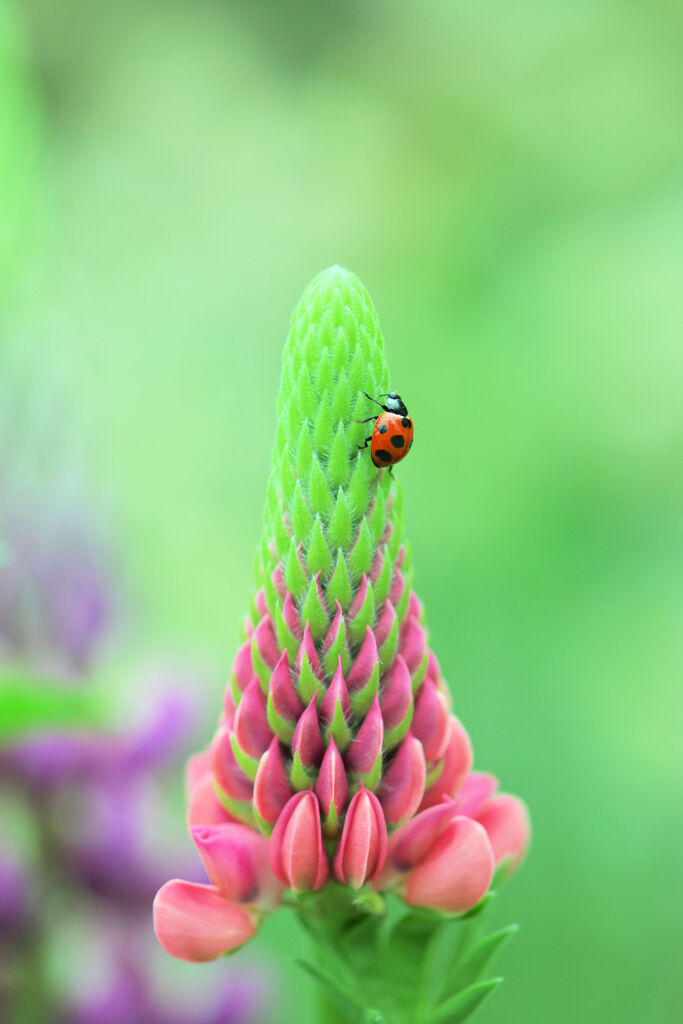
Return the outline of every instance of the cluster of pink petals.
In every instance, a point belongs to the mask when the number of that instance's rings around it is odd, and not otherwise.
[[[379,799],[362,785],[350,802],[340,840],[330,865],[321,827],[320,801],[312,789],[294,795],[288,801],[269,840],[246,825],[233,821],[216,796],[206,754],[194,757],[189,766],[191,833],[212,884],[206,885],[177,880],[166,883],[158,893],[154,905],[154,927],[161,946],[173,956],[193,962],[210,960],[234,950],[252,938],[263,915],[276,908],[287,885],[297,892],[318,891],[332,877],[356,890],[368,882],[378,891],[395,891],[409,904],[462,914],[478,903],[488,891],[496,865],[517,866],[525,854],[531,832],[526,806],[514,796],[498,793],[494,776],[470,771],[455,791],[423,805],[416,815],[389,835]]]

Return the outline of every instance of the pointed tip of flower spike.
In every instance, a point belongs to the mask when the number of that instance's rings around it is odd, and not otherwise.
[[[317,797],[311,790],[297,794],[290,799],[278,818],[269,846],[271,867],[277,878],[298,893],[319,890],[326,884],[329,876],[329,865],[323,844],[319,802]]]
[[[177,958],[194,963],[209,961],[234,950],[246,942],[255,934],[256,928],[247,911],[240,905],[227,900],[212,886],[176,880],[168,881],[159,891],[154,901],[153,911],[154,929],[159,943],[166,952]]]
[[[366,789],[361,782],[360,789],[353,798],[348,809],[341,838],[334,859],[334,872],[337,879],[343,884],[358,889],[377,875],[384,865],[387,849],[387,827],[380,802],[374,794]]]
[[[254,783],[253,798],[254,807],[262,822],[271,826],[275,824],[282,810],[293,794],[285,765],[281,746],[277,737],[272,740],[268,749],[261,758]]]
[[[492,847],[496,865],[506,862],[506,875],[510,875],[519,867],[527,852],[531,836],[531,826],[529,812],[525,803],[516,796],[503,793],[495,796],[486,802],[483,808],[476,815],[476,819],[485,829]]]
[[[423,798],[426,775],[426,762],[421,742],[409,732],[397,750],[392,762],[384,774],[378,794],[387,823],[397,825],[411,818],[417,810]]]
[[[488,890],[493,876],[494,866],[493,852],[485,830],[478,822],[466,817],[455,817],[437,839],[424,860],[407,875],[403,891],[406,902],[413,905],[434,908],[457,914],[463,913],[475,906],[484,896]]]

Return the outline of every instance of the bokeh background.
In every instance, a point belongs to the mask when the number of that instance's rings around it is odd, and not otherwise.
[[[536,834],[529,862],[496,902],[497,923],[520,922],[521,932],[499,963],[507,982],[479,1014],[480,1024],[680,1021],[682,608],[683,307],[681,241],[683,230],[683,11],[669,0],[522,0],[237,2],[1,0],[0,11],[0,358],[3,479],[21,480],[40,533],[48,506],[96,521],[117,611],[93,668],[81,664],[106,729],[132,729],[137,707],[153,715],[158,697],[140,685],[136,667],[161,654],[190,672],[190,701],[197,723],[145,782],[147,797],[160,813],[153,844],[162,871],[192,855],[182,827],[182,759],[210,733],[248,599],[274,428],[280,353],[291,311],[308,279],[336,261],[356,270],[372,294],[384,329],[393,377],[417,423],[417,446],[400,471],[417,575],[433,643],[475,745],[477,767],[490,769],[530,804]],[[213,968],[173,964],[149,946],[150,971],[186,995],[255,975],[275,995],[259,1018],[281,1024],[312,1020],[310,985],[289,962],[299,940],[283,911],[239,957]],[[60,990],[79,957],[62,905],[52,899],[37,908],[49,955],[33,968]],[[14,675],[36,665],[35,646],[7,649]],[[74,982],[81,997],[97,973],[80,970]],[[16,1021],[55,1019],[24,1005]],[[149,928],[144,901],[138,929]]]

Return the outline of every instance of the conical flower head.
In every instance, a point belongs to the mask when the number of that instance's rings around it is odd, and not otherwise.
[[[302,792],[311,791],[307,829],[323,833],[332,871],[350,806],[362,790],[371,813],[353,819],[372,821],[375,849],[384,850],[386,833],[413,816],[447,769],[446,789],[451,796],[470,768],[470,747],[463,729],[453,727],[448,693],[426,639],[421,605],[413,591],[410,550],[404,539],[401,482],[386,469],[376,469],[362,443],[370,430],[361,422],[378,411],[366,396],[386,394],[390,385],[384,343],[372,302],[358,278],[338,266],[319,274],[307,288],[293,316],[286,346],[278,405],[278,427],[266,503],[264,532],[256,561],[257,584],[242,644],[235,659],[222,724],[213,750],[214,780],[219,798],[231,815],[270,836],[283,813],[290,819]],[[321,845],[311,842],[311,872],[298,871],[298,877],[324,878],[316,868]]]

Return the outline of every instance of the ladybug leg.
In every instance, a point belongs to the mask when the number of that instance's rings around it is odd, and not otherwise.
[[[363,391],[362,393],[371,401],[380,406],[384,411],[388,411],[385,406],[367,393]]]
[[[364,424],[372,421],[373,423],[378,417],[376,416],[371,416],[366,419],[358,421],[354,421],[357,423],[362,424]]]
[[[364,444],[362,445],[357,445],[357,448],[360,450],[366,449],[368,445],[372,440],[372,434],[371,436],[366,438]]]

